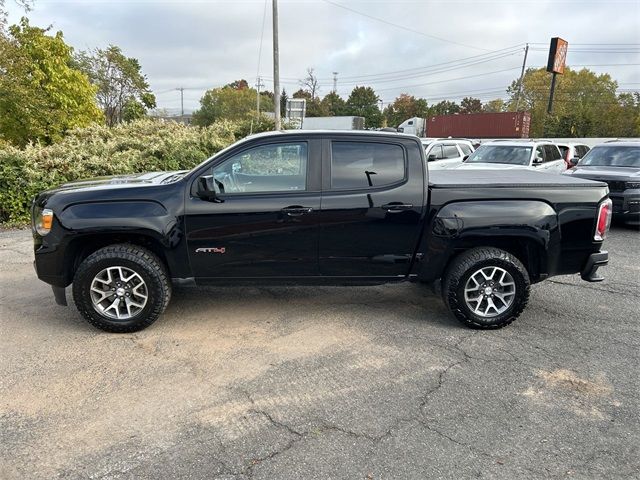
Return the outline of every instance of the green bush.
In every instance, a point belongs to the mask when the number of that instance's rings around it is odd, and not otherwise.
[[[100,176],[151,171],[189,169],[253,130],[254,132],[273,129],[272,121],[264,120],[252,126],[250,121],[236,122],[221,121],[207,127],[192,127],[177,123],[145,119],[110,128],[100,125],[74,130],[60,142],[49,146],[31,144],[22,149],[0,142],[0,222],[6,224],[23,224],[29,221],[29,210],[32,199],[39,192],[69,181]]]

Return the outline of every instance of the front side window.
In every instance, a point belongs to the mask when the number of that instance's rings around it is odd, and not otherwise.
[[[305,142],[264,145],[246,150],[228,159],[213,169],[214,179],[221,192],[225,194],[282,192],[287,191],[305,191],[306,183],[308,156],[308,148]]]
[[[362,142],[332,142],[331,171],[331,187],[335,189],[356,189],[385,186],[399,182],[405,178],[405,168],[404,149],[398,145]]]
[[[442,146],[441,144],[437,144],[432,146],[432,147],[428,152],[427,157],[429,162],[430,161],[439,160],[444,158],[443,155]]]
[[[528,146],[493,145],[482,145],[470,155],[465,164],[490,163],[517,165],[528,165],[531,157],[532,147]]]

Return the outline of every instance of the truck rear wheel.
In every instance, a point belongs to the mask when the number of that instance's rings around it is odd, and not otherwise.
[[[152,324],[167,307],[171,294],[171,288],[165,266],[153,253],[139,246],[124,244],[118,244],[105,247],[88,256],[80,265],[74,277],[73,286],[73,299],[79,311],[89,323],[105,331],[117,333],[126,333],[141,330]]]
[[[454,259],[445,274],[442,286],[442,292],[444,303],[450,311],[459,321],[472,328],[487,329],[495,329],[503,327],[514,321],[522,313],[529,299],[530,280],[527,270],[517,258],[503,250],[491,247],[482,247],[468,250]]]

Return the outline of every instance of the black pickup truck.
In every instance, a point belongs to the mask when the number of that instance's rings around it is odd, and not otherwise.
[[[393,133],[295,131],[254,135],[238,142],[189,171],[109,177],[71,183],[38,195],[33,204],[33,226],[37,277],[53,286],[56,302],[66,306],[65,287],[73,283],[73,296],[80,313],[94,326],[112,332],[131,332],[147,327],[158,318],[170,300],[172,283],[216,284],[220,285],[281,284],[365,285],[402,281],[439,285],[446,306],[462,323],[475,328],[499,328],[515,320],[527,305],[530,285],[554,275],[580,273],[585,281],[600,281],[597,269],[608,262],[608,252],[600,250],[612,216],[606,183],[529,171],[428,171],[424,151],[417,137]]]

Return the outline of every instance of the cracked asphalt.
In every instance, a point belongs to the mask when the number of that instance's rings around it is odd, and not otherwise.
[[[605,244],[612,256],[602,284],[587,284],[576,276],[558,277],[534,286],[528,310],[513,325],[498,331],[472,331],[461,326],[447,314],[438,297],[419,285],[338,288],[334,287],[177,289],[166,313],[151,328],[133,335],[104,334],[85,323],[74,307],[56,307],[49,288],[34,277],[30,231],[0,231],[0,477],[4,479],[86,478],[99,479],[274,479],[577,478],[637,478],[640,467],[640,235],[637,230],[614,228]]]

